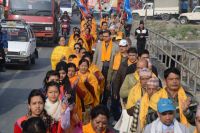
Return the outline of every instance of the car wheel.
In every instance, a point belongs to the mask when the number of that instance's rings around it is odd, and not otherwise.
[[[180,23],[183,24],[187,24],[188,22],[187,18],[185,17],[181,17],[180,19]]]

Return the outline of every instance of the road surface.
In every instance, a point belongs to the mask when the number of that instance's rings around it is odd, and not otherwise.
[[[50,62],[50,56],[53,49],[52,47],[40,47],[38,48],[39,52],[39,59],[36,60],[36,64],[32,66],[31,66],[30,70],[26,70],[26,68],[21,66],[12,66],[7,68],[6,72],[1,72],[0,75],[0,128],[0,133],[12,133],[13,131],[13,126],[17,118],[18,118],[26,114],[27,114],[28,110],[27,102],[28,96],[31,90],[41,88],[43,80],[47,71],[51,69]],[[74,26],[78,26],[79,22],[79,16],[74,15],[72,19],[73,20],[71,30]]]

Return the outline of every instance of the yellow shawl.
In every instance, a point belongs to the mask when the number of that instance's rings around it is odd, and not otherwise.
[[[98,80],[97,79],[92,73],[88,72],[85,74],[81,74],[83,73],[78,72],[78,76],[79,76],[81,81],[84,82],[86,79],[94,89],[95,94],[94,101],[93,105],[95,106],[99,104],[100,102],[100,88],[98,84]]]
[[[182,124],[188,127],[189,125],[189,124],[186,118],[183,113],[182,107],[181,103],[182,105],[181,101],[185,101],[187,98],[186,94],[183,88],[181,86],[178,91],[178,103],[179,101],[178,105],[179,103],[178,107],[179,107],[180,120]],[[167,93],[166,88],[164,88],[162,89],[153,95],[150,100],[150,107],[155,110],[157,111],[157,104],[160,98],[168,98],[168,94]]]
[[[144,127],[146,123],[146,117],[148,113],[149,104],[150,102],[149,97],[147,93],[146,92],[142,98],[141,97],[140,110],[139,117],[140,125],[140,129],[141,131]]]
[[[102,78],[103,78],[101,81],[100,83],[99,80],[98,81],[100,88],[101,95],[103,92],[105,83],[105,79],[102,73],[96,65],[92,63],[89,68],[89,71],[94,74],[96,78],[99,79],[100,76]],[[98,75],[99,77],[97,77]]]
[[[106,49],[106,44],[104,40],[102,43],[102,50],[101,61],[110,61],[111,56],[112,52],[112,44],[113,46],[112,41],[111,39],[108,46]]]
[[[83,126],[83,133],[96,133],[93,128],[91,122],[89,123],[88,124]],[[103,133],[107,132],[105,131],[101,132]]]
[[[135,105],[138,100],[142,97],[142,88],[140,82],[137,82],[135,86],[131,89],[128,96],[128,100],[127,103],[126,108],[129,109]]]
[[[58,46],[54,48],[51,55],[51,62],[52,70],[55,70],[56,68],[57,63],[61,61],[62,57],[65,57],[66,60],[66,62],[70,54],[71,55],[73,52],[74,51],[70,48],[66,46]]]
[[[116,70],[116,72],[119,68],[121,61],[122,56],[120,52],[119,52],[115,55],[113,65],[113,70]]]

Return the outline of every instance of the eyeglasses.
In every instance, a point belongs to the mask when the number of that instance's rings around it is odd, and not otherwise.
[[[160,114],[164,116],[167,115],[173,115],[175,113],[172,111],[167,111]]]

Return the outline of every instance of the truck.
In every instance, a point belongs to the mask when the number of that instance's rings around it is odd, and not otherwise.
[[[59,29],[57,28],[58,26],[58,22],[57,20],[58,16],[57,16],[59,11],[58,9],[58,5],[55,0],[21,0],[19,3],[19,0],[9,0],[9,6],[8,19],[11,20],[23,20],[31,26],[33,30],[38,42],[38,40],[47,41],[51,43],[55,41],[57,38],[58,33]]]
[[[142,9],[132,10],[132,13],[133,17],[137,18],[139,17],[143,17],[148,16],[146,17],[161,18],[163,20],[168,20],[172,17],[177,16],[178,18],[179,10],[179,0],[154,0],[154,2],[145,3]]]
[[[192,22],[200,22],[200,6],[196,6],[193,10],[192,12],[184,13],[180,14],[179,19],[180,23],[182,24],[186,24]]]

